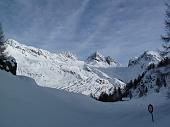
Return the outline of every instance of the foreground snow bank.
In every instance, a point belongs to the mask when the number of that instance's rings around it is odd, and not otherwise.
[[[134,127],[148,127],[152,126],[151,119],[150,115],[147,110],[147,105],[150,103],[154,104],[155,110],[154,114],[155,118],[155,127],[169,127],[170,123],[170,100],[166,100],[165,93],[156,94],[152,94],[146,98],[135,99],[130,101],[119,102],[113,103],[104,103],[96,101],[88,97],[82,95],[70,93],[65,92],[54,89],[38,87],[33,80],[25,77],[17,77],[5,72],[0,71],[0,120],[0,127],[69,127],[102,127],[106,126],[125,127],[129,126]]]

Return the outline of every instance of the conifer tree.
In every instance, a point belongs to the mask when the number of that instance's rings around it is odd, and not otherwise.
[[[117,96],[119,101],[123,100],[122,99],[122,95],[121,88],[119,86],[117,92],[118,95]]]
[[[5,44],[5,36],[3,30],[1,22],[0,25],[0,57],[4,57],[5,55],[4,56],[5,47],[4,42]]]
[[[170,3],[167,3],[165,4],[167,8],[165,14],[165,26],[166,34],[162,36],[161,37],[164,43],[163,46],[164,51],[163,49],[162,54],[162,55],[166,56],[169,52],[170,54]]]

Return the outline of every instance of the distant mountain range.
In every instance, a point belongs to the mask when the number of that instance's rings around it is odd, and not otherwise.
[[[146,73],[149,66],[153,64],[156,66],[164,59],[159,52],[153,51],[146,51],[141,55],[130,60],[129,61],[128,67],[121,67],[119,63],[109,56],[105,57],[101,54],[99,52],[95,52],[84,61],[79,60],[78,58],[71,53],[67,52],[58,54],[52,53],[48,51],[30,46],[27,46],[16,41],[11,39],[10,39],[5,43],[6,47],[6,51],[8,55],[12,56],[16,59],[17,65],[17,75],[21,75],[30,77],[34,79],[40,86],[53,88],[65,90],[70,92],[79,93],[97,98],[99,98],[102,93],[105,93],[109,95],[113,93],[115,88],[118,89],[119,87],[123,91],[126,87],[129,82],[135,80],[144,73]]]
[[[126,84],[123,82],[117,79],[112,78],[103,73],[98,70],[94,69],[94,67],[83,61],[78,60],[75,56],[70,53],[67,53],[55,54],[44,50],[21,44],[16,41],[10,39],[6,43],[6,51],[7,51],[9,55],[13,56],[16,60],[18,65],[17,70],[17,75],[22,75],[34,78],[38,85],[45,87],[49,87],[54,88],[66,90],[70,92],[72,92],[84,94],[89,96],[93,93],[93,96],[97,97],[103,92],[107,93],[109,94],[113,92],[114,88],[115,87],[119,87],[123,88]]]

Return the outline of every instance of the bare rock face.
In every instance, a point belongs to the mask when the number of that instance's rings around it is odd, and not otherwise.
[[[103,68],[111,67],[115,67],[119,66],[119,63],[114,60],[114,59],[109,56],[105,57],[100,53],[98,51],[92,54],[92,55],[87,58],[86,63],[90,65],[90,66],[97,67],[105,67]]]
[[[16,75],[17,68],[17,64],[15,58],[11,56],[7,57],[0,57],[0,69],[2,70],[6,70],[4,71],[10,72],[15,75]]]

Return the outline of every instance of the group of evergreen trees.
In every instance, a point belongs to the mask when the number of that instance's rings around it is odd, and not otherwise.
[[[121,88],[120,87],[116,88],[115,86],[113,93],[107,94],[106,92],[102,92],[99,97],[100,98],[97,98],[92,95],[90,96],[93,98],[100,101],[105,102],[109,102],[122,101],[123,94]]]
[[[123,96],[126,97],[128,97],[128,95],[131,99],[132,97],[132,95],[131,90],[134,89],[134,91],[137,87],[137,86],[141,85],[138,83],[140,83],[146,72],[143,72],[141,76],[140,74],[137,79],[136,77],[134,80],[130,80],[129,84],[128,82],[125,88],[125,91]]]
[[[169,57],[165,57],[162,61],[159,62],[157,66],[160,67],[164,67],[168,65],[170,65],[170,58]]]
[[[157,66],[153,63],[151,64],[147,67],[147,70],[150,70],[155,68]]]
[[[166,79],[168,75],[169,74],[159,74],[159,75],[156,80],[156,82],[155,82],[157,87],[156,92],[159,92],[160,88],[164,86],[165,87],[167,87],[167,84]]]

